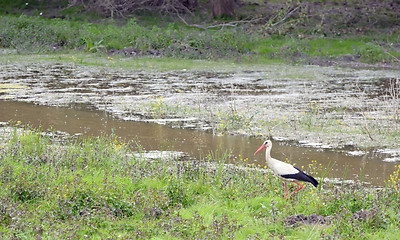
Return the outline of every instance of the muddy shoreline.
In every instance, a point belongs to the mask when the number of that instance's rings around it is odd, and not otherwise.
[[[115,67],[92,67],[61,63],[3,63],[0,68],[1,87],[0,92],[0,100],[28,102],[48,106],[65,106],[101,110],[123,120],[156,122],[174,127],[211,131],[215,134],[235,134],[253,136],[259,138],[271,137],[278,141],[285,141],[309,147],[341,149],[363,151],[369,149],[390,152],[395,162],[400,156],[400,124],[398,120],[400,99],[390,94],[399,92],[400,71],[395,69],[366,69],[344,68],[333,66],[317,66],[274,64],[252,66],[240,64],[232,64],[225,69],[210,70],[204,69],[167,71],[119,69]]]

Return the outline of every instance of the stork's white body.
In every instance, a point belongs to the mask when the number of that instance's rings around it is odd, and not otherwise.
[[[290,164],[283,162],[269,156],[270,157],[268,157],[270,149],[271,148],[267,149],[267,153],[266,162],[268,167],[272,170],[274,174],[281,178],[281,175],[294,174],[296,174],[300,172]]]

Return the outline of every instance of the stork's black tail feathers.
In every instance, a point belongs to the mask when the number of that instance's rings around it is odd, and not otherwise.
[[[301,181],[305,182],[309,182],[315,186],[316,187],[319,185],[318,181],[316,180],[311,176],[305,173],[301,170],[296,167],[293,168],[296,168],[299,172],[295,174],[293,174],[281,175],[281,177],[289,179],[292,179]]]
[[[319,183],[317,183],[319,182],[312,177],[312,176],[305,174],[309,179],[309,182],[315,186],[316,187],[317,187]]]

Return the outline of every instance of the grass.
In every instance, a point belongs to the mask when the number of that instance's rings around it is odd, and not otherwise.
[[[310,185],[288,200],[284,200],[282,182],[262,169],[225,165],[227,154],[222,150],[195,161],[186,161],[158,159],[150,161],[132,153],[131,147],[114,136],[84,138],[79,140],[57,139],[49,132],[26,128],[15,128],[3,128],[0,161],[0,184],[1,188],[0,231],[1,238],[32,238],[53,239],[80,238],[98,239],[113,238],[162,239],[225,239],[229,238],[244,239],[291,238],[300,239],[335,238],[358,239],[388,239],[399,234],[399,171],[395,171],[385,187],[379,190],[356,187],[349,188],[322,183],[322,189],[315,189]],[[330,224],[290,225],[285,223],[288,217],[299,214],[309,215],[314,214],[332,218]],[[305,170],[321,179],[326,171],[313,162]]]
[[[72,51],[68,53],[31,54],[27,54],[9,53],[10,54],[0,56],[0,62],[21,62],[30,63],[41,62],[45,63],[52,62],[57,62],[66,63],[84,66],[107,67],[126,69],[134,69],[150,71],[190,70],[202,70],[206,69],[213,70],[226,70],[233,69],[237,66],[232,64],[232,61],[226,60],[218,60],[212,61],[189,59],[170,58],[166,57],[160,58],[147,56],[136,58],[128,58],[120,56],[116,56],[110,57],[94,53],[88,53],[76,51]]]
[[[274,35],[267,37],[256,32],[248,33],[245,29],[239,28],[222,29],[217,31],[205,31],[188,27],[180,23],[172,22],[167,25],[163,24],[148,26],[138,23],[134,18],[119,26],[112,21],[94,24],[86,21],[76,20],[46,19],[45,18],[22,15],[18,17],[3,14],[0,18],[0,47],[16,49],[18,53],[50,53],[56,51],[70,52],[76,50],[93,53],[99,53],[116,52],[122,54],[129,54],[133,51],[140,56],[144,55],[161,56],[169,58],[190,59],[227,59],[242,62],[258,62],[273,61],[306,62],[312,59],[333,59],[348,56],[353,56],[363,62],[373,63],[384,62],[397,62],[396,58],[400,53],[393,45],[400,42],[398,34],[388,33],[329,38],[327,37],[322,38],[311,35],[306,38],[302,35],[295,37],[291,35]]]

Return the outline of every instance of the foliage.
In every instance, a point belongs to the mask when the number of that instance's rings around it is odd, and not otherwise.
[[[113,54],[119,54],[131,56],[146,55],[195,59],[215,59],[226,58],[251,61],[259,59],[283,59],[291,61],[308,61],[313,58],[323,60],[334,58],[353,56],[353,59],[374,63],[379,62],[395,62],[399,53],[398,49],[390,46],[399,41],[398,34],[381,34],[377,39],[376,35],[340,37],[335,39],[310,37],[306,38],[302,35],[295,37],[281,34],[266,36],[257,31],[249,31],[245,28],[224,28],[217,31],[210,30],[206,31],[188,27],[182,24],[171,22],[167,24],[153,24],[149,26],[145,24],[139,24],[137,19],[133,18],[123,24],[117,24],[111,21],[94,24],[86,21],[54,19],[47,19],[37,16],[30,17],[26,15],[16,16],[0,16],[0,47],[16,49],[19,53],[34,52],[45,52],[77,50]]]
[[[226,53],[235,54],[248,51],[245,46],[248,39],[241,35],[237,38],[235,31],[210,32],[206,33],[184,28],[183,26],[171,25],[166,29],[162,29],[155,26],[151,28],[147,28],[139,25],[133,19],[125,25],[121,27],[112,24],[105,24],[101,25],[62,20],[58,19],[45,19],[37,17],[29,17],[22,15],[19,17],[0,17],[0,46],[7,48],[14,48],[21,52],[47,52],[62,49],[76,49],[81,48],[89,52],[104,52],[108,50],[121,50],[129,48],[144,55],[149,54],[162,54],[166,56],[198,58],[223,57]]]
[[[0,150],[0,187],[7,190],[0,193],[0,229],[2,238],[40,238],[45,239],[88,238],[97,239],[112,238],[209,239],[246,238],[257,239],[295,237],[304,236],[316,238],[379,238],[384,235],[399,233],[399,209],[398,171],[392,174],[389,184],[382,190],[362,188],[348,188],[324,183],[321,190],[310,189],[308,185],[304,189],[287,201],[283,198],[281,181],[258,167],[238,167],[224,164],[228,155],[221,152],[210,154],[203,160],[186,161],[157,159],[150,161],[136,154],[132,155],[129,146],[119,141],[115,136],[56,142],[50,131],[46,133],[34,130],[16,129],[3,139],[8,139]],[[295,225],[288,224],[288,219],[299,214],[309,215],[314,214],[331,219],[331,224],[315,228],[299,227],[300,221]],[[307,171],[316,176],[321,176],[323,170],[311,163]],[[40,152],[42,161],[31,161]]]
[[[360,57],[362,61],[373,63],[380,62],[387,62],[391,60],[390,58],[391,56],[387,54],[383,48],[377,45],[370,43],[367,44],[356,48],[356,52]]]

